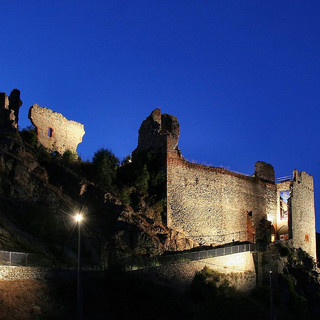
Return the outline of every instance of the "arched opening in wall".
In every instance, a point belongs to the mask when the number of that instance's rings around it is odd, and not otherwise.
[[[309,235],[307,234],[305,234],[305,242],[309,242]]]
[[[289,209],[288,204],[288,200],[290,197],[290,191],[288,190],[283,190],[285,191],[280,191],[280,220],[288,220],[288,215]]]
[[[48,136],[49,137],[53,137],[53,129],[49,127],[48,130],[47,134]]]
[[[288,230],[288,226],[287,225],[283,225],[285,226],[280,227],[277,232],[278,239],[281,240],[288,240],[289,238]]]

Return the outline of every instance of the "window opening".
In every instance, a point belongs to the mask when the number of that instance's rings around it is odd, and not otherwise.
[[[52,137],[53,135],[53,129],[52,128],[48,128],[48,137]]]

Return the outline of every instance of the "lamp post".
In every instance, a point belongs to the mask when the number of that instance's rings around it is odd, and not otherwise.
[[[82,267],[81,262],[81,223],[83,219],[82,214],[78,214],[74,216],[74,218],[78,226],[78,260],[77,279],[77,318],[78,320],[82,320],[82,286],[81,267]]]
[[[270,320],[273,320],[274,318],[274,312],[273,307],[274,309],[273,302],[273,290],[272,275],[272,271],[270,271],[270,298]]]

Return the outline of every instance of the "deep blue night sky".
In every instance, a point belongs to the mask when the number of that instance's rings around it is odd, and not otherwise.
[[[173,0],[140,0],[130,1],[112,0],[1,1],[0,33],[0,90],[9,94],[14,87],[20,89],[23,102],[20,115],[20,128],[30,125],[27,116],[29,107],[35,103],[62,113],[66,118],[84,123],[86,132],[78,151],[83,159],[90,159],[100,147],[110,148],[120,159],[131,153],[136,146],[139,126],[155,107],[160,107],[162,112],[177,116],[181,125],[180,147],[185,158],[199,163],[225,167],[233,171],[252,174],[256,160],[262,160],[273,164],[277,177],[291,175],[294,168],[314,175],[317,213],[317,229],[320,230],[320,212],[319,131],[320,115],[318,109],[320,98],[320,1],[284,1]]]

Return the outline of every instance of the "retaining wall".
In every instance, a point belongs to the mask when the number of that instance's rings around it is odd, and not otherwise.
[[[254,288],[256,285],[256,273],[253,255],[251,252],[244,252],[230,255],[188,262],[168,265],[153,268],[138,270],[135,272],[149,276],[156,280],[162,281],[179,288],[183,289],[192,282],[196,272],[201,271],[206,266],[214,270],[223,274],[228,281],[240,291],[247,291]]]

